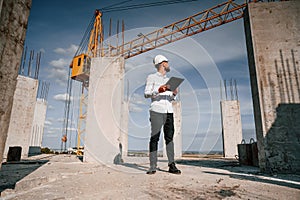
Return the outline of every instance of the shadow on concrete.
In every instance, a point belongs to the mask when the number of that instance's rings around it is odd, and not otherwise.
[[[270,128],[266,134],[264,138],[264,151],[266,163],[265,164],[265,171],[271,174],[282,173],[295,174],[300,175],[300,103],[280,103],[276,108],[276,117]]]
[[[22,160],[18,162],[9,162],[3,163],[1,168],[0,171],[0,197],[2,192],[7,189],[15,189],[17,182],[21,180],[26,176],[33,172],[48,162],[50,157],[53,157],[53,155],[49,155],[51,156],[47,156],[34,160]]]
[[[293,174],[277,174],[276,177],[261,173],[260,169],[258,167],[250,166],[246,166],[240,165],[237,160],[217,159],[203,159],[189,159],[179,160],[175,163],[182,165],[186,165],[198,167],[205,167],[209,168],[220,169],[229,171],[229,173],[216,172],[205,170],[202,172],[206,173],[220,175],[225,175],[231,178],[246,180],[278,185],[283,186],[300,189],[300,176]]]
[[[83,155],[77,155],[78,161],[79,159],[82,163],[83,161]]]
[[[233,168],[235,167],[239,167],[240,165],[238,161],[239,160],[229,159],[214,159],[204,158],[201,158],[197,159],[187,159],[177,160],[176,163],[178,164],[195,166],[204,167],[222,168],[229,167]],[[256,167],[255,168],[256,170]]]
[[[145,172],[148,170],[148,167],[143,166],[135,163],[121,163],[123,164],[118,164],[129,168],[132,168],[136,170],[139,170]]]
[[[291,188],[300,189],[300,182],[293,181],[276,178],[271,177],[267,176],[250,176],[246,174],[230,174],[217,172],[205,171],[203,172],[205,173],[219,175],[226,175],[230,177],[231,178],[245,180],[253,181],[258,182],[264,183],[277,185],[282,186],[290,187]]]

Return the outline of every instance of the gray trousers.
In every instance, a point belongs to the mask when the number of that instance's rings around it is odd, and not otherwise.
[[[149,144],[150,157],[149,155],[150,163],[150,168],[155,169],[157,165],[157,157],[158,143],[160,136],[162,126],[163,127],[164,137],[166,145],[166,148],[169,165],[170,164],[175,161],[174,160],[174,145],[173,141],[174,131],[174,126],[173,113],[159,113],[151,111],[150,110],[151,131],[151,136]]]

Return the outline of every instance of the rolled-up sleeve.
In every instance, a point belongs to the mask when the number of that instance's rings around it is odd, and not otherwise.
[[[163,75],[158,72],[157,73],[149,75],[146,80],[144,95],[145,98],[151,98],[150,112],[151,111],[152,111],[160,113],[173,113],[172,102],[170,101],[172,101],[176,98],[172,91],[167,91],[159,93],[158,91],[161,86],[165,84],[166,84],[169,79],[164,75]]]
[[[155,80],[153,76],[149,75],[147,78],[146,83],[144,94],[144,95],[145,98],[149,98],[154,96],[158,94],[158,91],[155,91]]]

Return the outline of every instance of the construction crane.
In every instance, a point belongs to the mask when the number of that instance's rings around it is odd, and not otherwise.
[[[79,118],[77,128],[77,148],[76,155],[83,155],[83,150],[80,145],[81,143],[81,136],[85,131],[85,124],[86,114],[87,100],[89,80],[89,75],[91,58],[98,56],[99,54],[98,50],[101,49],[99,45],[103,44],[103,33],[102,18],[101,20],[102,13],[97,9],[94,14],[93,21],[88,28],[88,30],[85,34],[73,59],[70,65],[71,71],[71,79],[78,81],[82,83],[81,88],[81,93],[79,109]]]
[[[81,136],[85,130],[83,126],[86,117],[86,113],[87,97],[90,65],[92,57],[108,57],[121,56],[127,59],[132,57],[179,40],[219,26],[236,20],[242,18],[244,13],[244,9],[247,5],[246,2],[239,4],[232,0],[227,0],[229,1],[217,5],[213,7],[195,14],[184,19],[178,21],[147,34],[142,34],[137,38],[117,46],[108,45],[103,43],[103,36],[102,15],[101,11],[97,10],[96,9],[93,22],[89,25],[88,30],[82,40],[70,66],[72,70],[71,79],[82,82],[82,86],[78,126],[77,149],[80,147]],[[81,155],[79,150],[77,154]],[[124,32],[124,27],[122,31]]]

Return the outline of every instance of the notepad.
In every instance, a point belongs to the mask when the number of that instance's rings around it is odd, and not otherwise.
[[[171,77],[166,84],[166,85],[170,85],[170,91],[174,91],[184,80],[184,79],[176,77]]]

